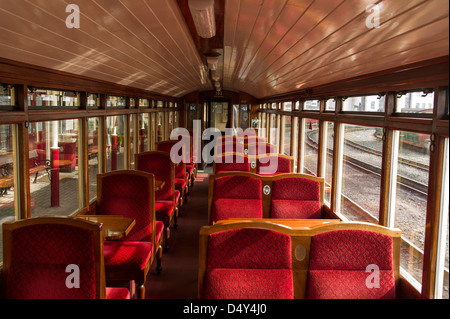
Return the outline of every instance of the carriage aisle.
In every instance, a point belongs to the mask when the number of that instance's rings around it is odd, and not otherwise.
[[[197,299],[198,271],[198,260],[199,232],[201,227],[208,224],[208,195],[209,175],[212,174],[212,167],[210,166],[203,170],[199,170],[194,186],[191,190],[187,202],[183,207],[178,222],[178,230],[171,229],[170,240],[170,248],[168,252],[164,253],[162,261],[163,270],[160,275],[157,275],[153,265],[149,274],[146,286],[146,299]]]

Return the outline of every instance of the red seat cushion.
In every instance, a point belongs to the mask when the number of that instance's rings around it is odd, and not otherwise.
[[[307,298],[316,299],[362,299],[395,298],[395,284],[393,268],[393,242],[391,237],[377,233],[355,230],[342,230],[329,232],[311,237],[310,260],[307,288]],[[366,282],[373,271],[367,268],[372,265],[376,265],[379,269],[379,288],[370,288]]]
[[[183,190],[186,186],[186,180],[177,178],[175,180],[175,188],[178,190]]]
[[[292,271],[287,269],[214,269],[207,273],[205,280],[205,299],[293,299],[293,280]]]
[[[280,179],[273,182],[270,218],[289,219],[316,219],[321,218],[320,187],[320,182],[305,178],[293,177]]]
[[[216,233],[209,236],[207,250],[207,267],[204,285],[204,298],[247,298],[256,299],[293,298],[293,283],[291,259],[291,240],[290,236],[270,230],[256,229],[239,229]]]
[[[115,268],[140,271],[143,270],[150,259],[153,251],[153,244],[149,242],[127,242],[105,241],[104,244],[104,254],[105,268]]]
[[[321,207],[320,202],[316,201],[307,201],[285,200],[271,200],[271,213],[270,217],[277,219],[321,219]]]
[[[263,210],[262,201],[258,199],[219,199],[213,202],[211,212],[211,223],[232,218],[263,218]]]
[[[128,289],[126,288],[111,288],[107,287],[106,290],[106,299],[111,299],[109,300],[116,299],[130,299],[130,293]]]
[[[270,176],[281,174],[292,173],[291,163],[291,159],[275,155],[270,155],[272,156],[258,157],[258,161],[257,165],[258,169],[257,173],[261,175]]]
[[[174,205],[173,201],[156,201],[155,204],[156,215],[159,216],[168,216],[170,217],[173,213],[174,209]]]

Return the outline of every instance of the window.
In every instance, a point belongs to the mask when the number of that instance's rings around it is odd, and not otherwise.
[[[93,93],[89,94],[88,93],[87,101],[87,105],[89,109],[97,109],[101,107],[101,101],[100,94],[96,94]]]
[[[15,86],[11,85],[5,84],[0,83],[0,110],[13,110],[15,105],[16,105],[15,92]]]
[[[148,99],[139,99],[139,107],[147,108],[150,107],[150,103]]]
[[[314,111],[320,111],[320,101],[318,100],[308,100],[304,102],[304,106],[303,110]]]
[[[375,128],[351,125],[344,125],[343,133],[344,139],[342,174],[340,201],[340,211],[349,221],[358,221],[378,223],[379,217],[380,195],[381,176],[382,150],[383,143],[381,139],[376,136],[377,129]]]
[[[67,120],[46,122],[30,123],[29,128],[30,162],[30,178],[33,180],[30,184],[31,200],[31,216],[36,217],[47,215],[57,215],[66,216],[74,213],[81,208],[79,181],[80,179],[80,173],[77,158],[78,158],[79,140],[79,120]]]
[[[140,126],[139,133],[139,153],[150,151],[150,138],[151,140],[150,131],[151,133],[150,124],[150,113],[141,113],[139,116],[139,128]]]
[[[129,140],[130,150],[129,160],[130,162],[130,168],[134,170],[134,162],[135,154],[138,152],[137,147],[137,137],[138,131],[136,131],[137,119],[137,114],[130,114],[129,119],[129,128],[130,136],[129,134],[130,142]],[[125,141],[125,145],[127,145],[126,143]]]
[[[2,229],[2,225],[4,222],[15,221],[17,217],[15,213],[14,167],[17,163],[16,156],[16,150],[14,146],[14,135],[13,133],[14,125],[0,125],[0,190],[1,194],[0,199],[0,264],[3,258]]]
[[[101,168],[99,158],[101,158],[100,149],[100,141],[102,129],[101,128],[101,123],[100,118],[88,118],[88,160],[89,182],[89,201],[93,200],[97,195],[97,174],[101,172]]]
[[[282,144],[282,154],[289,156],[291,155],[291,127],[292,125],[290,116],[283,116],[283,120],[282,123],[283,127]]]
[[[304,131],[305,133],[303,147],[303,152],[304,156],[303,163],[303,173],[312,175],[317,176],[318,158],[319,131],[319,121],[312,119],[304,119]]]
[[[159,112],[157,113],[156,132],[156,143],[163,141],[164,141],[164,134],[163,130],[164,122],[164,114],[163,112]]]
[[[424,240],[427,208],[429,157],[428,151],[429,147],[429,135],[408,132],[394,131],[393,179],[391,185],[391,192],[394,194],[391,199],[389,226],[398,228],[402,230],[402,247],[401,264],[402,270],[406,275],[418,288],[422,282],[423,260]]]
[[[431,90],[424,91],[418,91],[402,93],[397,93],[396,106],[396,113],[404,113],[423,114],[421,115],[429,114],[429,115],[433,114],[435,93]]]
[[[31,109],[42,110],[63,108],[76,109],[80,107],[80,94],[76,92],[72,91],[66,91],[50,89],[45,89],[29,87],[28,90],[28,104]]]
[[[368,96],[349,97],[344,99],[343,106],[343,111],[350,112],[384,112],[385,108],[385,100],[386,100],[384,95],[372,95]],[[372,110],[372,102],[374,106]]]
[[[107,163],[106,172],[125,169],[126,162],[125,159],[125,128],[126,123],[125,120],[126,116],[112,116],[106,118],[107,142],[106,140],[107,158]]]
[[[301,101],[300,103],[300,101],[296,101],[295,104],[295,110],[300,110]]]
[[[441,199],[440,230],[439,232],[438,247],[436,279],[437,282],[436,287],[437,289],[436,294],[436,298],[445,299],[449,299],[449,225],[449,167],[449,139],[446,139],[445,146],[443,164],[443,175],[442,177],[444,186],[442,190]]]
[[[294,125],[292,142],[293,144],[293,154],[290,155],[294,157],[294,163],[293,172],[297,173],[298,171],[298,149],[299,143],[300,125],[299,127],[300,120],[298,117],[294,117],[293,124]]]
[[[324,168],[325,176],[324,174],[325,182],[325,189],[324,200],[329,204],[331,203],[331,199],[332,177],[333,163],[334,155],[333,157],[334,145],[334,122],[324,122],[324,130],[325,134],[324,139],[324,150],[326,153],[326,159],[324,163]]]
[[[245,131],[248,127],[250,115],[249,105],[241,105],[241,110],[240,114],[241,118],[240,119],[240,128]]]
[[[108,96],[106,102],[106,107],[111,108],[125,108],[126,104],[126,98],[124,97],[112,96]]]
[[[325,111],[335,111],[336,107],[336,100],[334,99],[327,99],[325,103]]]
[[[159,108],[164,108],[164,102],[162,101],[157,101],[156,105],[158,109]]]
[[[292,102],[287,102],[283,103],[283,110],[286,111],[292,111]]]

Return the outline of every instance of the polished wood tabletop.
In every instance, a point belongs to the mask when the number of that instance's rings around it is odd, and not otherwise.
[[[134,219],[128,218],[122,216],[110,215],[78,215],[77,218],[81,218],[90,221],[103,224],[104,240],[116,241],[128,235],[134,226],[136,222]]]

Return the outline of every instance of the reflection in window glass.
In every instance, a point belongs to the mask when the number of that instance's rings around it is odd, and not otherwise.
[[[241,114],[240,124],[240,128],[245,131],[248,127],[249,120],[250,114],[249,116],[250,111],[248,105],[241,105],[241,111],[240,116]]]
[[[394,140],[398,154],[395,159],[398,167],[395,173],[396,182],[395,201],[393,220],[391,215],[391,226],[398,228],[402,230],[402,243],[401,266],[410,275],[420,284],[422,282],[423,260],[424,241],[426,218],[428,189],[429,163],[428,144],[427,139],[429,139],[429,135],[396,131],[394,135]],[[409,164],[414,162],[416,165]]]
[[[350,125],[344,125],[344,147],[343,154],[344,158],[343,163],[341,201],[341,212],[347,218],[352,221],[360,221],[377,223],[379,219],[380,193],[382,155],[382,140],[376,136],[377,129],[366,127]]]
[[[305,135],[304,139],[305,141],[303,146],[304,148],[304,158],[303,162],[304,164],[303,173],[312,175],[317,176],[318,156],[319,131],[319,121],[312,119],[306,119],[304,122],[305,128],[304,126]]]
[[[15,90],[14,86],[0,83],[0,106],[14,106],[15,104]]]
[[[318,100],[308,100],[304,102],[304,110],[320,111],[320,101]]]
[[[300,125],[299,127],[300,120],[298,117],[294,117],[293,123],[294,127],[293,132],[293,137],[292,141],[293,145],[293,154],[290,155],[294,157],[294,163],[293,172],[297,173],[298,171],[298,166],[297,168],[298,162],[298,146],[299,140],[298,142],[300,131]]]
[[[80,107],[80,97],[78,93],[72,91],[50,90],[44,89],[28,88],[28,104],[31,108],[36,107]]]
[[[101,104],[100,94],[88,94],[87,103],[88,107],[91,108],[98,108],[102,105]]]
[[[140,138],[139,147],[139,151],[140,153],[150,151],[150,131],[151,133],[150,126],[150,114],[148,113],[141,113],[139,122],[140,127],[139,132],[139,140]]]
[[[385,96],[372,95],[368,96],[350,97],[345,99],[343,103],[343,111],[354,112],[384,112],[385,108]]]
[[[124,108],[126,105],[126,98],[124,97],[113,96],[109,96],[107,97],[106,106],[109,107],[117,107]]]
[[[148,99],[139,99],[139,107],[142,107],[146,108],[150,107],[150,103]]]
[[[31,198],[31,216],[36,217],[47,215],[57,215],[66,216],[75,213],[79,208],[79,187],[78,146],[79,120],[65,120],[59,121],[32,123],[29,124],[30,170],[30,177],[32,181],[30,184]]]
[[[398,95],[396,102],[396,111],[400,113],[412,113],[433,114],[434,104],[434,92],[426,93],[421,91],[417,92],[410,92],[403,95]]]
[[[107,158],[107,163],[106,172],[125,169],[125,163],[126,165],[125,156],[125,116],[112,116],[106,118],[107,142],[106,140]]]
[[[164,135],[163,137],[164,131],[163,133],[164,114],[163,112],[159,112],[158,114],[157,112],[157,121],[156,132],[157,140],[156,142],[158,143],[164,140]]]
[[[2,241],[3,237],[2,232],[2,225],[3,223],[16,220],[15,211],[14,177],[14,162],[15,154],[13,144],[13,125],[0,125],[0,190],[1,194],[0,199],[0,264],[3,259],[3,251],[2,253],[3,246]]]
[[[89,181],[89,200],[94,199],[97,195],[97,174],[101,172],[100,170],[99,155],[100,146],[99,139],[101,130],[100,125],[100,118],[88,118],[88,159]]]
[[[334,99],[330,99],[326,100],[325,110],[328,111],[335,111],[336,105],[336,100]]]
[[[325,130],[325,135],[324,139],[326,144],[325,147],[326,154],[325,169],[325,193],[324,197],[325,201],[329,204],[331,203],[331,197],[332,177],[333,163],[334,155],[333,157],[334,145],[334,122],[324,122]]]
[[[283,145],[282,147],[284,156],[285,155],[290,156],[291,140],[291,127],[292,125],[290,116],[283,116],[283,131],[284,129],[283,136]]]

